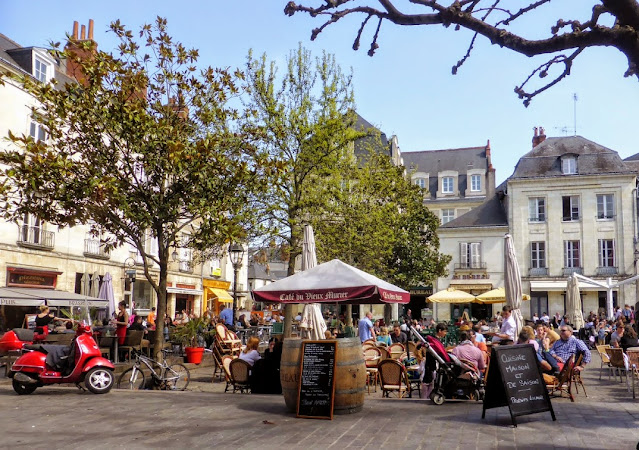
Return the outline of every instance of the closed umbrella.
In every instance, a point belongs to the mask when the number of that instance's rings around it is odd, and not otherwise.
[[[91,286],[89,294],[92,297],[98,297],[99,293],[99,274],[96,270],[91,278]]]
[[[581,329],[584,325],[583,314],[581,306],[581,298],[579,289],[579,285],[577,277],[574,274],[568,278],[566,294],[566,312],[570,323],[574,326],[575,330]]]
[[[309,339],[316,340],[324,339],[327,327],[322,315],[320,305],[316,303],[305,304],[302,314],[302,319],[299,325],[302,332],[302,337]],[[302,246],[302,271],[310,269],[317,265],[316,249],[315,245],[314,232],[312,226],[307,224],[304,228],[304,238]]]
[[[115,303],[113,287],[112,282],[112,276],[107,272],[104,276],[102,285],[99,290],[98,297],[108,301],[109,315],[116,311],[116,307]]]
[[[512,307],[512,315],[514,319],[516,327],[515,332],[515,340],[523,326],[523,318],[520,310],[523,296],[520,269],[517,260],[511,235],[506,233],[505,240],[504,275],[506,300],[506,304]]]
[[[90,277],[88,273],[83,273],[82,278],[81,276],[80,294],[83,295],[88,296],[90,293]]]

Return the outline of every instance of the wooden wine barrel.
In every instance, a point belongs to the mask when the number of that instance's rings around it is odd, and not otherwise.
[[[346,414],[359,412],[363,407],[366,388],[366,371],[361,344],[359,338],[344,338],[337,339],[334,414]],[[282,390],[287,408],[292,412],[296,412],[298,393],[298,386],[300,374],[300,364],[302,340],[294,338],[284,339],[280,370],[280,375]]]

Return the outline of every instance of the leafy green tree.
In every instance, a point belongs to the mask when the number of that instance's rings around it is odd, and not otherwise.
[[[311,218],[317,238],[316,243],[319,258],[323,260],[338,258],[348,262],[363,270],[404,288],[428,283],[445,273],[450,257],[439,253],[439,242],[436,232],[439,222],[423,203],[423,191],[418,186],[411,184],[402,167],[394,166],[387,153],[381,151],[381,141],[363,153],[343,160],[339,171],[343,188],[330,203],[333,207],[326,216]]]
[[[325,190],[327,183],[332,183],[332,176],[339,161],[348,150],[349,146],[360,134],[354,131],[355,116],[351,77],[344,74],[333,56],[325,53],[315,59],[301,45],[289,54],[285,73],[279,77],[276,63],[267,61],[266,54],[257,59],[249,52],[246,65],[247,93],[246,106],[251,115],[250,125],[262,131],[261,145],[269,155],[270,161],[278,170],[271,173],[268,191],[255,203],[256,215],[273,231],[270,237],[275,236],[289,248],[289,276],[294,273],[294,260],[301,252],[304,222],[310,217],[326,210],[328,199],[318,195],[320,184]],[[290,330],[290,308],[286,315],[285,333]]]
[[[33,117],[47,130],[47,141],[37,141],[28,136],[9,136],[16,148],[0,152],[0,164],[4,164],[0,177],[0,210],[6,219],[18,221],[26,212],[54,224],[68,226],[91,223],[93,231],[107,232],[111,237],[105,243],[108,249],[127,243],[136,247],[144,261],[144,274],[157,295],[157,315],[162,319],[166,311],[167,267],[171,248],[190,247],[201,253],[232,240],[243,238],[252,219],[247,209],[251,196],[261,189],[267,168],[255,145],[257,137],[251,130],[238,126],[240,113],[229,105],[229,100],[240,94],[239,79],[242,73],[208,67],[197,69],[198,52],[177,42],[168,34],[166,20],[158,17],[154,24],[141,27],[138,40],[117,20],[109,28],[121,40],[116,55],[97,50],[93,41],[70,41],[63,51],[54,44],[53,55],[78,65],[82,73],[81,82],[55,86],[24,77],[19,80],[40,104],[32,111]],[[159,243],[157,256],[147,251],[146,240],[149,235]],[[155,349],[161,349],[162,333],[156,333]],[[151,276],[151,267],[159,267],[159,279]]]

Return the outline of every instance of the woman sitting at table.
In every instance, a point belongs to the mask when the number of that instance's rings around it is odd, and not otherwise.
[[[629,325],[625,325],[623,334],[619,341],[619,345],[625,353],[628,348],[635,347],[639,347],[639,342],[637,338],[637,335],[632,325],[627,324]]]
[[[249,338],[245,348],[240,354],[239,358],[245,361],[252,367],[258,359],[262,359],[258,351],[259,344],[259,340],[257,337],[253,336]]]
[[[380,335],[378,335],[376,341],[384,343],[388,346],[392,345],[391,336],[390,338],[388,327],[382,327],[380,331]]]

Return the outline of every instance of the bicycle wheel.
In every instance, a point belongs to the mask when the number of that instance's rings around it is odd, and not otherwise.
[[[117,389],[141,390],[145,388],[146,382],[144,373],[138,368],[132,367],[123,372],[118,381]]]
[[[164,381],[165,379],[167,389],[172,390],[177,390],[184,391],[187,387],[190,381],[190,373],[188,369],[182,364],[173,364],[166,369],[164,376]]]

